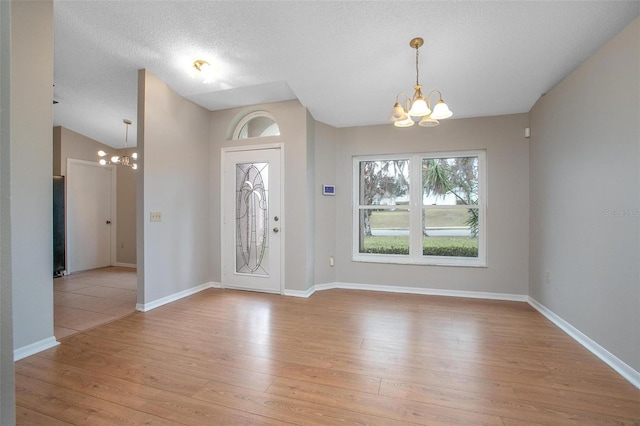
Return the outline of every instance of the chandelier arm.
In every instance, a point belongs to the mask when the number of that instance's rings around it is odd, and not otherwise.
[[[429,99],[433,93],[438,93],[439,99],[442,99],[442,93],[438,90],[431,90],[427,96]]]
[[[400,92],[396,97],[396,103],[399,103],[399,100],[401,96],[404,96],[405,100],[405,104],[406,102],[406,100],[410,100],[411,99],[408,95],[403,92]]]

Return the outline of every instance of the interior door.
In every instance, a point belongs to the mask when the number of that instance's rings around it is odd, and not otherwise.
[[[113,211],[112,211],[115,171],[112,166],[101,166],[96,163],[77,160],[69,160],[67,167],[67,269],[69,273],[109,266],[111,265],[112,233],[115,228]]]
[[[283,221],[281,209],[281,148],[276,148],[233,151],[223,151],[222,203],[223,207],[222,240],[222,287],[258,291],[282,293],[281,275],[282,265],[282,258],[281,254],[283,229]]]

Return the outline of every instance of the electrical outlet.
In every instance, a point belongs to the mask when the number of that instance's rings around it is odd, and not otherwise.
[[[161,212],[150,212],[150,221],[153,222],[159,222],[163,219],[162,218]]]
[[[551,281],[550,275],[550,271],[547,270],[545,273],[545,281],[546,283],[550,283]]]

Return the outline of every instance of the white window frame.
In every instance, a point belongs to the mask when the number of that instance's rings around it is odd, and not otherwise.
[[[232,137],[233,140],[238,140],[253,139],[263,137],[271,137],[269,136],[259,136],[243,138],[240,138],[240,133],[245,125],[252,120],[256,118],[263,117],[267,118],[273,121],[278,128],[279,132],[279,125],[273,116],[273,115],[266,111],[260,110],[249,113],[246,115],[239,121],[234,130]]]
[[[353,214],[352,257],[353,261],[383,263],[475,267],[487,267],[487,229],[486,222],[487,200],[487,183],[486,150],[470,150],[466,151],[433,152],[404,154],[353,156],[352,195]],[[473,206],[479,211],[478,242],[478,257],[434,256],[426,256],[422,254],[422,221],[423,209],[436,208],[451,208],[458,209],[464,207],[450,206],[423,206],[422,167],[422,159],[439,158],[454,158],[457,157],[478,157],[478,204]],[[384,161],[386,160],[409,160],[409,195],[410,201],[409,205],[410,223],[409,255],[391,254],[359,253],[359,247],[360,229],[359,216],[360,209],[373,207],[358,204],[360,200],[360,161]],[[376,205],[374,209],[394,209],[398,206],[381,206]]]

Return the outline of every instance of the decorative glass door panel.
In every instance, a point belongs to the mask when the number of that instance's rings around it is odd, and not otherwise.
[[[269,257],[268,253],[269,247],[269,188],[268,183],[269,163],[236,163],[236,248],[235,273],[241,273],[269,276]]]
[[[281,148],[271,146],[263,149],[231,148],[223,149],[222,162],[222,224],[221,237],[222,287],[279,293],[283,291],[282,279],[283,258],[282,254],[284,226],[282,206]]]

